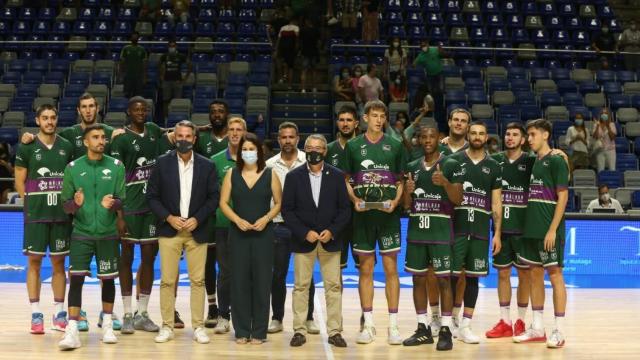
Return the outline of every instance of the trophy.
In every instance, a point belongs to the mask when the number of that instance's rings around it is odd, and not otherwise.
[[[364,190],[363,199],[357,206],[361,209],[366,210],[382,210],[390,208],[390,200],[383,201],[384,195],[383,189],[381,183],[383,179],[381,175],[374,172],[369,172],[364,175],[363,179],[367,184]]]

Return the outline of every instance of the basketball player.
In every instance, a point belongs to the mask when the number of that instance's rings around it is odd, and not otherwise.
[[[111,156],[123,162],[126,172],[126,190],[127,194],[123,209],[123,217],[119,219],[118,224],[121,237],[121,253],[119,271],[121,293],[123,301],[124,313],[121,334],[132,334],[136,330],[142,330],[150,332],[156,332],[160,329],[149,317],[147,310],[154,278],[154,263],[158,250],[156,230],[156,219],[149,209],[145,196],[148,179],[158,153],[158,143],[163,135],[161,130],[155,123],[147,122],[147,103],[143,97],[134,97],[129,100],[127,112],[131,123],[125,127],[125,133],[115,138],[112,143],[111,150]],[[138,273],[139,293],[135,318],[132,309],[132,266],[134,258],[135,244],[140,245],[141,261]]]
[[[64,170],[68,162],[72,160],[73,147],[68,141],[56,135],[58,111],[52,105],[41,105],[36,112],[36,122],[39,127],[36,141],[20,146],[16,155],[15,172],[15,188],[24,201],[24,238],[23,253],[28,256],[27,289],[32,310],[31,334],[44,334],[44,322],[40,304],[41,281],[40,276],[42,261],[48,249],[53,271],[52,284],[55,312],[52,326],[53,330],[64,331],[67,324],[67,314],[64,310],[64,302],[66,285],[65,264],[65,257],[69,252],[70,218],[63,210],[60,195]]]
[[[453,207],[462,204],[462,172],[458,162],[441,154],[438,147],[439,131],[435,125],[425,125],[420,128],[419,140],[426,156],[408,164],[408,176],[403,195],[405,208],[410,210],[405,271],[413,274],[413,297],[418,319],[418,328],[413,336],[403,342],[404,346],[412,346],[433,343],[431,330],[427,325],[427,288],[426,273],[430,267],[438,278],[439,292],[442,299],[442,325],[439,330],[437,350],[451,350],[453,346],[451,329],[453,300],[450,284],[453,232]]]
[[[451,157],[460,163],[463,180],[463,200],[461,205],[455,208],[453,259],[452,265],[453,279],[452,284],[455,302],[460,303],[461,293],[456,297],[458,279],[462,277],[466,278],[466,285],[463,292],[464,304],[463,320],[457,333],[459,340],[471,344],[479,344],[479,338],[472,332],[470,327],[478,295],[478,277],[488,275],[488,261],[490,222],[493,218],[494,231],[493,240],[493,255],[497,254],[501,247],[502,202],[501,191],[502,182],[500,165],[485,152],[485,145],[488,139],[487,126],[482,122],[472,122],[469,128],[469,148],[461,152],[455,153]]]
[[[408,155],[402,144],[384,133],[387,111],[386,105],[378,99],[365,104],[363,120],[368,124],[366,133],[358,136],[348,142],[345,149],[344,165],[340,167],[346,171],[347,188],[351,199],[354,204],[352,250],[359,256],[360,264],[359,292],[361,305],[364,315],[364,325],[357,338],[357,343],[366,344],[373,342],[376,334],[372,313],[373,299],[373,271],[375,262],[376,244],[382,257],[386,280],[386,293],[389,315],[388,344],[399,345],[402,341],[397,320],[399,296],[399,281],[397,269],[397,254],[400,249],[400,211],[398,207],[402,197],[403,185],[402,177],[404,174]],[[382,204],[378,209],[367,209],[364,202],[371,202]]]
[[[553,154],[548,142],[552,133],[551,123],[543,119],[530,121],[527,125],[528,141],[531,148],[537,155],[532,171],[529,188],[529,201],[526,213],[526,220],[524,234],[524,247],[520,259],[531,266],[531,295],[533,315],[532,326],[521,335],[512,339],[518,343],[546,341],[549,348],[564,347],[565,341],[562,331],[567,299],[566,288],[562,272],[564,256],[565,234],[564,214],[568,198],[568,190],[569,172],[567,164],[561,157]],[[552,284],[555,315],[555,325],[550,337],[546,340],[543,318],[543,311],[545,295],[544,278],[545,268]]]
[[[119,239],[116,223],[116,212],[122,207],[122,203],[126,196],[125,189],[125,170],[123,164],[117,159],[104,155],[106,136],[101,124],[93,124],[85,128],[84,138],[87,154],[68,164],[65,170],[61,198],[65,212],[74,215],[70,249],[69,271],[71,276],[69,291],[69,322],[65,330],[65,334],[58,345],[61,350],[69,350],[81,347],[78,326],[78,322],[82,300],[82,290],[85,275],[90,275],[90,265],[93,257],[96,256],[97,276],[102,280],[103,330],[102,342],[107,343],[116,343],[117,339],[113,331],[111,314],[115,297],[115,287],[114,280],[118,275]]]

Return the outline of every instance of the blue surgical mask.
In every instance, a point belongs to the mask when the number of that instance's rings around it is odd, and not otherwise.
[[[600,117],[601,120],[604,121],[608,121],[609,119],[609,118],[608,114],[602,114]]]
[[[584,122],[583,123],[583,119],[575,119],[575,125],[578,126],[582,126]]]
[[[244,163],[248,165],[252,165],[256,163],[258,159],[257,151],[253,150],[251,151],[242,151],[241,156]]]

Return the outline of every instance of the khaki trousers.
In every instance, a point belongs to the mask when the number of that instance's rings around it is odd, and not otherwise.
[[[207,243],[201,244],[197,243],[189,232],[181,231],[174,237],[169,238],[165,237],[159,237],[159,247],[161,266],[160,303],[163,326],[174,329],[175,293],[176,279],[178,275],[180,258],[182,250],[185,250],[191,290],[190,299],[191,316],[193,329],[203,327],[204,309],[204,298],[205,291],[204,286],[205,268],[207,249]]]
[[[294,253],[294,271],[295,281],[293,293],[293,312],[294,316],[293,325],[295,333],[307,334],[307,329],[306,325],[309,297],[309,288],[313,273],[314,265],[316,258],[319,260],[324,285],[326,306],[327,310],[327,330],[329,337],[342,332],[342,303],[341,274],[340,262],[341,252],[327,252],[319,242],[313,251],[306,253]]]

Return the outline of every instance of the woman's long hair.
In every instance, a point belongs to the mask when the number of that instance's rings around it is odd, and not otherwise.
[[[236,157],[236,166],[239,171],[243,170],[245,164],[242,158],[242,147],[245,142],[250,142],[255,145],[257,149],[256,148],[258,158],[257,163],[257,172],[260,173],[266,166],[266,162],[264,157],[264,153],[262,145],[262,141],[253,133],[247,133],[241,140],[238,147]]]

